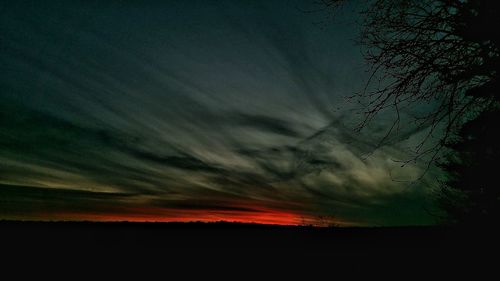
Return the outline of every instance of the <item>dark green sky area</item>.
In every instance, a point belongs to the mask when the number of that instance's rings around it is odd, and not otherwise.
[[[375,145],[384,133],[382,119],[358,134],[352,129],[358,117],[344,98],[363,87],[366,69],[358,46],[353,44],[358,28],[348,22],[355,20],[353,12],[339,15],[338,21],[318,24],[330,18],[323,12],[303,12],[314,7],[314,1],[209,1],[1,1],[0,13],[0,219],[71,220],[130,220],[143,221],[232,220],[271,223],[292,223],[313,222],[319,216],[326,216],[341,225],[400,225],[433,223],[434,219],[427,210],[432,209],[431,172],[418,183],[410,184],[424,169],[418,165],[401,166],[393,160],[406,157],[404,149],[415,135],[409,130],[376,151]]]

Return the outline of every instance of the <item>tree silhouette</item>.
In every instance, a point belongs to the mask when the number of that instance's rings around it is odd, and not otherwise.
[[[429,109],[413,116],[416,129],[426,133],[415,149],[415,157],[407,160],[405,164],[427,156],[429,167],[445,149],[447,155],[437,163],[448,176],[440,190],[438,201],[447,215],[447,221],[464,225],[495,224],[500,223],[500,190],[496,173],[499,156],[500,134],[496,133],[500,115],[499,75],[500,59],[500,1],[481,0],[364,0],[364,21],[360,42],[365,48],[365,56],[371,66],[370,77],[364,91],[351,97],[361,104],[364,117],[358,128],[362,129],[382,111],[392,107],[396,115],[381,143],[391,135],[399,131],[401,124],[401,111],[423,105]],[[347,0],[322,0],[326,8],[339,9]]]
[[[448,178],[441,188],[438,200],[443,210],[447,212],[446,222],[464,225],[488,225],[500,223],[500,189],[498,185],[498,161],[500,154],[498,147],[500,140],[500,134],[495,134],[500,118],[500,112],[498,108],[483,112],[476,118],[466,123],[461,129],[457,137],[445,145],[453,150],[440,165],[448,174]]]
[[[380,143],[400,130],[402,110],[422,105],[428,108],[425,112],[413,116],[412,122],[418,130],[426,133],[414,150],[416,156],[406,162],[414,161],[425,156],[429,157],[429,164],[436,158],[446,142],[472,114],[477,114],[498,100],[497,91],[485,91],[485,84],[492,89],[497,88],[500,59],[500,31],[494,26],[500,26],[499,1],[478,0],[366,0],[362,12],[364,16],[363,29],[359,41],[365,48],[365,57],[371,66],[370,77],[364,91],[350,97],[361,104],[364,117],[358,128],[362,129],[384,109],[391,108],[395,110],[395,118]],[[350,0],[321,0],[326,7],[343,7],[339,4]]]

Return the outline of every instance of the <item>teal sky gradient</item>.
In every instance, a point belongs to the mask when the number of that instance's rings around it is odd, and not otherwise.
[[[231,219],[245,221],[302,223],[324,215],[340,225],[395,225],[432,224],[434,219],[427,210],[432,209],[431,172],[419,182],[411,184],[424,170],[419,164],[402,167],[393,160],[407,157],[405,149],[417,134],[409,129],[378,149],[376,145],[385,132],[383,117],[360,133],[353,130],[359,117],[345,98],[363,87],[367,71],[359,48],[353,43],[358,31],[354,13],[346,12],[334,22],[323,12],[304,12],[314,7],[313,1],[14,1],[0,3],[0,69],[0,219],[64,220],[68,219],[201,220]]]

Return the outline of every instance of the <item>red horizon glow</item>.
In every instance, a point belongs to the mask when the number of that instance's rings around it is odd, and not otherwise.
[[[226,210],[195,210],[156,208],[137,208],[131,209],[127,208],[126,210],[115,212],[69,212],[44,214],[43,217],[62,221],[84,221],[107,222],[218,222],[223,221],[227,222],[244,223],[268,224],[281,225],[300,225],[314,220],[313,218],[291,212],[272,210],[242,211]]]

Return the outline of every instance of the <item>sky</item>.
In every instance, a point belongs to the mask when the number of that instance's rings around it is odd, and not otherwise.
[[[359,133],[354,130],[361,115],[345,98],[362,89],[368,75],[360,47],[354,42],[358,33],[357,14],[348,9],[332,17],[330,11],[320,10],[315,0],[262,1],[198,0],[167,1],[8,1],[0,3],[0,219],[39,220],[148,221],[231,221],[280,224],[333,224],[343,226],[385,226],[434,224],[435,218],[430,211],[433,207],[432,171],[416,182],[426,167],[417,163],[402,167],[398,160],[408,157],[407,148],[419,133],[407,130],[379,147],[378,143],[386,131],[389,119],[379,118]]]

